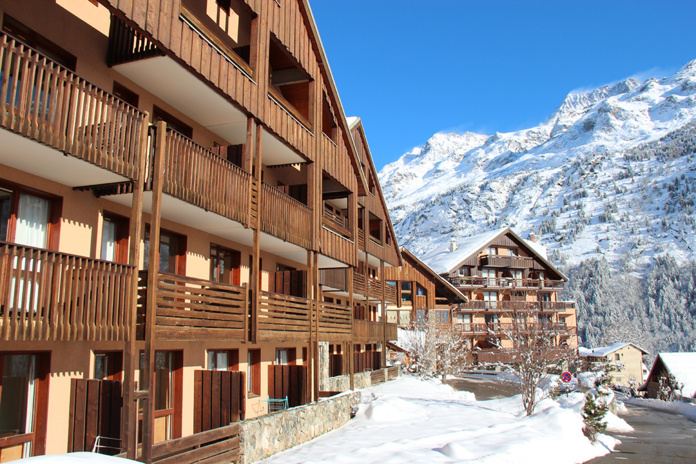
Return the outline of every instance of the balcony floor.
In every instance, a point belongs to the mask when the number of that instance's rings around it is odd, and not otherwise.
[[[65,154],[53,148],[5,129],[0,129],[0,164],[8,166],[71,187],[111,183],[127,181],[127,178],[77,158]]]

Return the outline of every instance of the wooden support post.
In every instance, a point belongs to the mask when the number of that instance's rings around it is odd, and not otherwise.
[[[314,286],[313,299],[315,325],[314,356],[314,401],[319,401],[319,380],[320,368],[319,364],[318,339],[319,332],[318,327],[319,311],[319,301],[318,270],[318,253],[312,251],[312,265],[311,269],[313,285]]]
[[[155,321],[157,310],[157,294],[160,253],[160,238],[162,187],[165,149],[167,134],[165,122],[161,121],[157,125],[156,140],[154,154],[152,196],[152,205],[149,244],[149,267],[147,277],[147,287],[145,341],[145,351],[143,383],[141,390],[147,390],[147,400],[143,415],[142,448],[142,462],[152,463],[152,447],[154,443],[154,406],[155,364]]]
[[[381,367],[384,367],[386,364],[386,354],[387,350],[386,346],[387,334],[387,322],[386,299],[386,289],[385,287],[386,283],[384,278],[385,276],[385,271],[384,260],[380,259],[380,269],[381,297],[381,304],[383,324],[382,348],[381,363]]]
[[[308,358],[310,359],[305,360],[308,367],[306,380],[308,386],[312,385],[313,377],[314,379],[313,373],[315,369],[314,364],[314,337],[315,339],[313,328],[313,308],[312,301],[314,292],[313,281],[313,274],[311,271],[313,260],[313,252],[311,250],[307,250],[307,264],[310,269],[308,272],[308,277],[307,286],[309,305],[309,330],[308,353]],[[314,390],[313,387],[308,393],[310,397],[309,400],[314,402],[315,398],[311,398]]]
[[[257,217],[256,221],[252,222],[253,232],[252,257],[252,265],[250,278],[252,298],[251,303],[250,327],[251,331],[249,339],[250,343],[256,343],[258,338],[258,316],[260,304],[259,298],[262,284],[261,277],[260,239],[262,214],[262,156],[262,130],[254,119],[251,126],[252,137],[254,141],[253,152],[254,158],[253,162],[254,182],[256,186],[257,210]]]
[[[353,347],[352,341],[354,332],[354,285],[353,279],[354,267],[349,267],[347,270],[348,289],[351,326],[351,340],[347,344],[348,367],[349,371],[350,389],[355,390],[354,374]]]
[[[139,161],[139,167],[136,177],[133,182],[133,194],[129,230],[129,254],[128,263],[134,267],[129,290],[127,330],[124,358],[123,385],[124,399],[123,403],[121,429],[122,451],[125,450],[128,459],[135,460],[137,452],[137,440],[136,431],[138,416],[138,410],[135,398],[135,369],[138,364],[139,357],[136,343],[137,331],[137,308],[139,277],[140,248],[142,233],[142,212],[145,177],[149,151],[148,147],[149,115],[145,114],[142,124],[138,151]]]

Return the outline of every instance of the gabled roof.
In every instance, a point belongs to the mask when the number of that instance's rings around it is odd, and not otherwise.
[[[506,234],[511,234],[514,238],[525,246],[533,255],[539,259],[554,272],[558,274],[563,280],[568,281],[567,277],[548,261],[546,253],[546,248],[539,244],[524,240],[508,227],[487,232],[464,238],[453,238],[457,242],[457,247],[455,251],[449,251],[449,243],[442,244],[439,248],[432,249],[422,256],[421,260],[439,274],[448,274],[459,268],[466,260],[487,248],[489,244],[496,240],[499,237]]]
[[[604,357],[627,346],[632,346],[644,354],[649,354],[647,351],[636,345],[632,343],[620,342],[604,347],[590,348],[578,347],[578,353],[580,356],[591,357]]]
[[[467,302],[468,298],[449,282],[443,278],[431,268],[419,259],[407,249],[403,247],[400,247],[401,254],[406,257],[416,262],[416,264],[420,267],[438,283],[443,286],[446,290],[453,294],[455,298],[459,299],[462,302]]]
[[[655,369],[658,364],[659,359],[665,367],[675,378],[679,382],[683,384],[682,394],[687,397],[692,398],[696,395],[696,353],[690,352],[682,353],[658,353],[648,378],[652,376]]]
[[[374,178],[380,201],[385,212],[386,224],[388,228],[388,233],[390,233],[397,252],[397,257],[401,266],[402,262],[402,258],[398,252],[399,248],[397,239],[386,202],[380,184],[369,146],[365,142],[367,153],[367,160],[370,162],[367,168],[371,170],[373,178]],[[352,131],[357,128],[362,134],[366,142],[367,140],[360,117],[348,117],[346,118],[349,128],[352,140]],[[352,144],[355,144],[354,139]]]

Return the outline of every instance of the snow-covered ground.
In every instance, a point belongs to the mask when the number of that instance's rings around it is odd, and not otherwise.
[[[624,401],[627,403],[673,413],[682,415],[687,417],[696,423],[696,404],[677,401],[665,401],[654,399],[631,398]]]
[[[262,462],[266,464],[311,463],[451,463],[459,462],[492,463],[579,463],[607,453],[617,442],[609,436],[601,436],[601,443],[591,444],[582,432],[582,420],[579,412],[584,397],[580,392],[564,396],[558,402],[548,399],[541,402],[532,417],[524,416],[520,396],[497,400],[477,401],[472,393],[455,391],[450,387],[435,380],[422,381],[414,377],[405,376],[397,380],[363,390],[361,403],[355,418],[343,427],[302,445],[278,454]]]

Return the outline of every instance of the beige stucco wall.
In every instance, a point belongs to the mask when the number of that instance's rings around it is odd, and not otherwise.
[[[631,345],[628,345],[610,354],[607,359],[611,362],[615,362],[622,363],[624,367],[620,370],[616,371],[612,373],[612,378],[615,383],[620,385],[629,386],[631,376],[639,387],[643,382],[642,359],[642,352]]]

